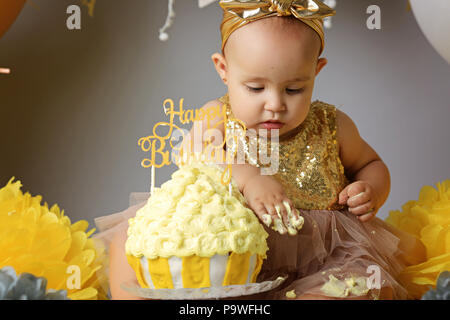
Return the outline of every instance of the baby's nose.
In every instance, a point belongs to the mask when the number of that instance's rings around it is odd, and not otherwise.
[[[270,102],[266,103],[265,108],[266,110],[274,112],[280,112],[285,110],[286,108],[284,103],[280,101],[276,102]]]

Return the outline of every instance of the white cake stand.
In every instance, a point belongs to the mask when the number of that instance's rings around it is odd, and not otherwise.
[[[157,289],[141,288],[137,282],[126,282],[121,284],[122,289],[127,291],[138,297],[151,299],[170,300],[194,300],[217,299],[252,295],[268,291],[277,287],[283,283],[288,277],[279,277],[272,281],[266,281],[258,283],[254,283],[243,285],[232,285],[221,287],[199,288],[164,289]]]

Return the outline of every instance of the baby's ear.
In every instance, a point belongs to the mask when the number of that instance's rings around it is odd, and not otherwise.
[[[317,62],[316,69],[316,77],[322,69],[328,62],[326,58],[319,58]]]
[[[225,58],[222,54],[218,53],[214,53],[211,57],[212,60],[214,64],[215,68],[223,82],[226,84],[227,74],[227,62]]]

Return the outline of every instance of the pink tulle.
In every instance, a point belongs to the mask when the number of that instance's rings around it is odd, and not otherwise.
[[[102,241],[105,245],[107,251],[115,233],[126,225],[128,225],[128,219],[135,217],[137,210],[138,210],[145,205],[146,201],[131,206],[124,211],[100,217],[94,220],[96,227],[99,232],[93,235],[93,237]]]
[[[370,277],[374,267],[379,269],[381,277],[380,281],[381,289],[373,288],[369,296],[378,298],[382,287],[388,287],[392,289],[392,299],[406,299],[410,298],[406,289],[396,280],[396,276],[408,265],[417,263],[424,256],[424,249],[416,238],[392,227],[377,217],[368,222],[360,222],[357,217],[346,210],[340,211],[314,210],[307,211],[299,210],[306,221],[296,237],[282,236],[271,230],[267,230],[269,234],[268,242],[269,248],[268,258],[263,265],[258,281],[284,274],[289,276],[284,286],[261,296],[261,298],[276,299],[286,299],[286,292],[294,289],[297,297],[306,294],[326,296],[320,289],[324,283],[329,280],[329,275],[333,274],[337,279],[344,279],[351,276],[359,276]]]
[[[381,288],[386,287],[391,288],[392,299],[407,299],[411,298],[405,288],[396,280],[396,276],[402,271],[405,266],[418,263],[423,258],[424,250],[420,243],[416,238],[393,227],[376,217],[368,222],[361,222],[353,215],[347,211],[309,210],[300,210],[301,214],[305,220],[303,227],[296,236],[281,235],[266,227],[269,234],[268,243],[269,249],[257,282],[274,279],[278,276],[288,276],[287,280],[279,287],[269,292],[247,297],[247,299],[286,299],[286,292],[294,290],[297,297],[307,294],[326,296],[320,289],[328,280],[331,273],[338,279],[344,279],[350,276],[362,276],[369,277],[373,271],[368,271],[369,266],[379,268],[381,279]],[[95,237],[102,240],[108,248],[115,232],[128,223],[128,219],[135,216],[137,210],[146,203],[142,202],[121,212],[98,218],[95,222],[100,232]],[[369,297],[379,298],[381,289],[372,288]]]

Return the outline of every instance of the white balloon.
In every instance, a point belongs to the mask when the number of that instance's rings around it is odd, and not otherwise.
[[[421,29],[429,41],[439,54],[450,64],[450,0],[409,0],[416,19]]]

